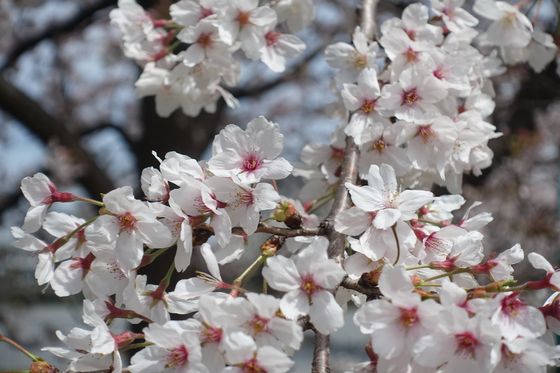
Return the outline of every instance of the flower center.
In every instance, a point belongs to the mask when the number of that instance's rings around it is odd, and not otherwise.
[[[201,7],[200,15],[200,19],[203,19],[208,17],[214,14],[213,10],[208,8]]]
[[[417,61],[418,55],[417,57],[417,52],[412,49],[413,48],[408,48],[406,52],[405,51],[405,56],[408,63],[412,63]]]
[[[265,38],[267,46],[272,46],[276,44],[281,34],[279,32],[271,31],[267,33],[266,32]]]
[[[517,16],[515,12],[507,12],[502,19],[502,22],[506,24],[508,26],[513,26],[514,22],[515,23]]]
[[[250,22],[250,13],[248,12],[240,11],[238,14],[236,19],[241,27],[248,25]]]
[[[188,362],[189,353],[185,345],[180,346],[169,350],[165,367],[168,368],[184,367]]]
[[[416,88],[412,88],[412,89],[404,91],[402,93],[401,105],[412,106],[417,102],[420,100],[420,96],[418,95],[417,90]]]
[[[354,61],[354,64],[357,68],[362,69],[366,67],[367,65],[368,59],[367,61],[367,56],[362,54],[356,54]]]
[[[440,80],[444,79],[444,74],[443,67],[439,66],[441,67],[435,68],[437,69],[433,71],[433,76]]]
[[[301,288],[308,296],[310,296],[319,289],[319,288],[314,281],[313,277],[311,275],[307,275],[302,279]]]
[[[416,32],[413,30],[408,29],[404,29],[405,32],[409,38],[413,41],[417,40],[416,39]]]
[[[242,169],[246,172],[250,172],[254,171],[259,168],[262,162],[259,157],[255,154],[248,154],[244,160],[243,161]]]
[[[513,293],[507,296],[501,300],[501,304],[502,312],[508,316],[515,317],[519,312],[521,310],[526,306],[518,297],[517,293]]]
[[[212,41],[212,35],[209,33],[201,33],[197,41],[197,43],[206,49],[207,48],[211,47],[213,42]]]
[[[432,125],[426,125],[422,126],[419,126],[417,132],[416,136],[420,137],[424,143],[427,143],[431,138],[435,136],[435,134],[431,126]]]
[[[206,343],[218,343],[222,340],[223,331],[221,328],[215,327],[209,326],[211,325],[204,324],[201,337],[201,341],[203,344]]]
[[[255,317],[250,321],[250,325],[255,335],[266,331],[269,320],[261,317],[257,315],[255,315]]]
[[[456,334],[455,337],[457,348],[456,353],[470,358],[475,358],[476,347],[479,345],[479,341],[477,339],[472,333],[468,332],[463,332],[465,333]]]
[[[400,317],[401,323],[404,327],[409,328],[415,325],[415,324],[419,322],[419,320],[416,308],[406,309],[401,308],[400,311]]]
[[[378,153],[382,153],[385,149],[387,146],[387,145],[383,139],[384,138],[381,138],[372,143],[371,150],[377,151]]]
[[[243,373],[266,373],[267,371],[259,365],[259,364],[256,358],[253,358],[243,363],[242,370]]]
[[[518,363],[521,354],[517,354],[513,352],[504,344],[502,344],[501,349],[501,353],[504,364],[504,366],[515,368],[515,367]],[[512,369],[513,372],[516,369]]]
[[[365,100],[364,100],[360,109],[363,113],[368,114],[374,111],[376,104],[376,100],[373,100],[367,99]]]
[[[120,229],[129,232],[133,231],[136,225],[137,221],[137,220],[130,212],[126,212],[118,217],[119,221]]]

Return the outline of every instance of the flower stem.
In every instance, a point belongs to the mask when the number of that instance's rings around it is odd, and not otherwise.
[[[424,279],[423,281],[425,282],[429,282],[438,279],[448,277],[450,277],[456,274],[465,273],[471,272],[469,268],[459,268],[452,271],[438,275]]]
[[[396,230],[396,225],[393,225],[391,228],[396,242],[397,252],[397,256],[395,262],[392,264],[395,265],[399,262],[400,258],[400,244]]]
[[[236,286],[241,286],[244,280],[252,271],[256,269],[266,261],[267,256],[262,254],[261,254],[247,269],[232,282]]]
[[[139,349],[153,345],[153,343],[149,342],[143,342],[139,343],[136,343],[125,346],[119,350],[121,351],[122,352],[123,352],[135,349]]]
[[[335,192],[332,192],[328,194],[323,196],[316,199],[307,213],[311,214],[315,212],[332,200],[335,196]]]
[[[77,227],[72,231],[70,232],[65,236],[64,237],[65,240],[69,240],[71,238],[77,233],[91,224],[100,216],[96,215]]]
[[[35,355],[13,340],[3,335],[0,335],[0,342],[4,342],[14,347],[24,354],[33,361],[43,361],[43,359],[36,355]]]
[[[84,197],[78,197],[77,200],[80,201],[92,204],[100,207],[104,207],[105,205],[103,202],[88,198]]]
[[[166,290],[169,285],[171,281],[171,278],[175,271],[175,264],[176,263],[172,262],[164,278],[161,280],[160,285],[160,286],[164,286],[164,290]]]

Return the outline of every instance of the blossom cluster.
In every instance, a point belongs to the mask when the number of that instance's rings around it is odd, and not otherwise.
[[[365,348],[369,360],[352,368],[356,372],[536,372],[558,364],[560,349],[554,343],[555,334],[560,334],[560,275],[542,255],[529,252],[526,257],[541,277],[521,284],[515,279],[513,266],[526,259],[519,244],[493,257],[486,257],[481,230],[493,221],[487,212],[474,213],[480,202],[474,202],[459,216],[466,202],[460,194],[434,195],[430,190],[434,182],[446,186],[451,193],[459,193],[464,172],[477,175],[493,161],[488,141],[499,135],[487,120],[494,108],[491,77],[502,73],[509,56],[516,55],[536,69],[552,60],[548,49],[535,46],[542,38],[519,9],[500,1],[476,0],[473,10],[491,21],[485,33],[475,30],[479,20],[462,8],[460,0],[432,0],[432,17],[427,7],[418,3],[406,7],[401,18],[384,21],[378,44],[357,27],[352,44],[338,43],[326,48],[326,61],[334,68],[343,125],[335,131],[331,144],[305,146],[301,165],[295,168],[281,156],[284,138],[276,124],[263,117],[254,118],[244,129],[230,123],[214,138],[210,160],[199,161],[172,151],[157,159],[160,167],[144,169],[141,176],[142,199],[135,198],[132,188],[122,187],[104,194],[100,201],[61,191],[42,173],[23,179],[21,188],[30,205],[22,227],[13,227],[14,246],[38,255],[35,276],[39,285],[49,285],[59,298],[83,293],[83,321],[88,327],[57,333],[64,346],[44,349],[69,361],[68,371],[86,372],[103,370],[120,373],[124,368],[121,352],[136,350],[127,369],[132,372],[288,372],[294,364],[292,357],[302,344],[304,330],[311,329],[319,336],[333,333],[344,326],[344,313],[356,308],[353,321],[370,339]],[[207,94],[232,72],[231,54],[236,48],[274,68],[285,63],[272,53],[266,41],[279,20],[295,31],[310,21],[312,2],[277,0],[265,6],[251,0],[183,0],[171,6],[172,21],[154,21],[135,2],[122,0],[112,17],[125,33],[125,53],[147,63],[140,81],[147,80],[159,87],[155,99],[172,111],[178,105],[207,102],[193,98],[202,86]],[[260,255],[232,281],[222,276],[221,265],[238,261],[250,246],[260,246]],[[50,208],[55,204],[78,201],[98,207],[98,213],[88,221]],[[298,201],[280,195],[275,181],[297,174],[307,180]],[[168,251],[175,257],[159,284],[140,272]],[[201,255],[206,269],[173,284],[172,277],[192,267],[193,252]],[[538,308],[528,304],[523,294],[537,290],[554,292],[545,304]],[[116,319],[148,324],[140,333],[116,329],[111,322]],[[262,268],[263,292],[248,290],[248,278]],[[176,38],[189,46],[178,53],[167,44]],[[199,72],[214,79],[215,85],[195,83]],[[190,81],[170,89],[170,74]],[[159,48],[166,48],[163,58],[154,58]],[[499,48],[486,54],[481,51],[489,47]]]
[[[339,111],[344,118],[349,117],[348,124],[335,135],[330,147],[309,145],[304,148],[302,174],[311,179],[304,193],[312,194],[323,193],[337,181],[336,171],[341,161],[340,155],[343,148],[343,134],[351,136],[360,148],[360,176],[365,177],[371,164],[387,163],[394,168],[397,176],[407,178],[425,187],[435,183],[445,186],[452,192],[460,193],[463,173],[481,174],[481,170],[490,166],[493,154],[487,142],[501,135],[487,120],[494,110],[494,93],[491,78],[505,72],[504,63],[524,62],[531,57],[530,65],[539,72],[554,59],[557,49],[549,35],[533,29],[529,20],[516,8],[505,3],[492,0],[482,0],[475,2],[474,10],[483,17],[491,18],[493,22],[485,33],[480,33],[473,28],[479,20],[460,7],[462,1],[437,1],[432,2],[433,18],[426,6],[419,4],[409,5],[404,11],[401,19],[389,19],[382,24],[379,43],[368,40],[358,27],[354,33],[352,45],[342,42],[329,46],[326,51],[326,61],[334,69],[343,106]],[[490,46],[496,48],[486,55],[481,51]],[[544,47],[537,40],[547,40]]]
[[[235,86],[239,83],[241,66],[234,56],[239,52],[247,59],[262,61],[273,72],[284,72],[287,61],[305,50],[305,44],[295,35],[277,31],[286,28],[292,32],[300,31],[312,20],[314,12],[313,0],[282,0],[260,5],[258,0],[182,0],[170,6],[171,19],[155,19],[134,0],[119,0],[119,7],[111,12],[112,23],[118,26],[122,34],[125,55],[144,64],[144,70],[136,85],[139,97],[155,96],[157,113],[162,116],[168,116],[180,107],[186,115],[195,116],[203,109],[209,112],[215,111],[218,99],[223,98],[229,106],[236,107],[239,103],[223,86]]]

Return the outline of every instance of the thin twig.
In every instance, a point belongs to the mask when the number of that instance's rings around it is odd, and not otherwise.
[[[356,291],[365,295],[369,297],[379,297],[381,294],[377,287],[370,287],[362,285],[359,280],[353,280],[348,277],[345,277],[340,285],[341,286],[347,289]]]
[[[321,44],[310,52],[298,62],[289,70],[281,75],[273,79],[257,85],[244,88],[238,88],[231,91],[234,96],[238,98],[251,97],[258,96],[258,95],[269,91],[279,85],[293,80],[301,74],[312,60],[316,57],[325,49],[325,45]]]
[[[316,236],[325,235],[325,231],[321,228],[305,228],[295,229],[279,227],[276,227],[261,223],[257,228],[256,233],[267,233],[279,236],[287,237],[310,236]],[[234,227],[232,230],[232,233],[238,235],[244,235],[246,234],[242,228],[238,227]],[[195,227],[196,228],[206,230],[213,233],[213,228],[207,224],[202,224]]]
[[[104,169],[98,165],[93,155],[81,142],[79,137],[70,128],[75,128],[77,122],[67,126],[63,120],[46,111],[42,105],[4,78],[0,77],[0,109],[19,122],[46,145],[55,140],[61,145],[67,148],[79,163],[84,166],[84,171],[80,178],[84,185],[93,196],[114,188],[114,183]]]
[[[72,16],[63,22],[54,24],[35,34],[18,41],[16,45],[11,50],[7,51],[4,62],[0,68],[1,73],[16,63],[20,56],[31,50],[43,41],[74,31],[79,27],[93,22],[93,15],[100,10],[117,4],[117,0],[102,0],[85,6]]]

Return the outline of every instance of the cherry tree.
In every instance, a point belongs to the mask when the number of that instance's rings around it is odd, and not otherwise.
[[[377,25],[377,0],[363,0],[359,5],[360,23],[354,30],[351,43],[338,42],[326,47],[325,58],[333,73],[333,87],[339,99],[333,112],[340,123],[329,144],[306,144],[301,163],[293,165],[281,156],[285,140],[277,124],[260,115],[243,128],[231,123],[215,137],[209,161],[200,161],[173,151],[158,157],[159,168],[147,168],[141,174],[143,197],[136,197],[130,187],[115,188],[95,200],[60,190],[41,172],[23,179],[21,189],[31,206],[21,227],[13,227],[14,246],[38,256],[35,276],[39,285],[49,284],[59,298],[82,293],[84,326],[56,332],[61,344],[43,349],[68,361],[66,372],[204,372],[283,373],[292,369],[294,352],[301,348],[304,330],[313,330],[315,337],[312,372],[329,372],[329,335],[344,326],[344,315],[354,309],[353,322],[370,340],[364,347],[364,362],[348,369],[352,372],[537,372],[558,364],[560,350],[554,342],[560,320],[560,275],[544,257],[529,250],[527,260],[542,275],[538,281],[518,282],[512,266],[524,261],[524,251],[518,244],[495,257],[485,257],[482,229],[492,221],[491,214],[471,211],[480,205],[475,200],[461,217],[456,212],[467,202],[461,195],[463,174],[479,175],[492,164],[493,154],[487,143],[501,134],[487,121],[495,106],[492,78],[501,75],[510,65],[527,63],[538,72],[555,59],[557,50],[551,36],[537,29],[518,6],[496,0],[475,0],[472,14],[460,0],[432,0],[431,8],[418,2],[407,6],[402,15]],[[170,6],[170,19],[154,19],[134,0],[120,0],[110,19],[122,34],[124,52],[144,68],[135,86],[140,96],[155,96],[158,114],[165,117],[178,109],[191,116],[214,111],[220,99],[233,108],[239,104],[232,91],[239,82],[244,59],[259,60],[274,72],[283,71],[288,61],[303,51],[306,45],[296,34],[314,20],[313,0],[182,0]],[[258,242],[261,254],[231,282],[222,277],[222,265],[236,263],[249,245]],[[98,213],[88,220],[50,210],[52,205],[77,201],[96,206]],[[175,258],[159,283],[151,283],[140,271],[153,265],[161,254],[172,252]],[[301,196],[283,196],[275,181],[292,176],[302,177],[306,182]],[[57,372],[58,368],[6,337],[0,337],[32,358],[31,372]],[[190,267],[195,250],[203,257],[206,267],[172,285],[171,276]],[[538,290],[552,293],[544,305],[530,305],[522,295]],[[146,324],[140,332],[114,329],[112,320]],[[263,284],[261,292],[248,287],[248,279],[260,270]],[[49,243],[35,237],[41,228],[53,238]],[[434,195],[433,185],[443,186],[452,194]],[[128,367],[122,356],[134,351]]]

